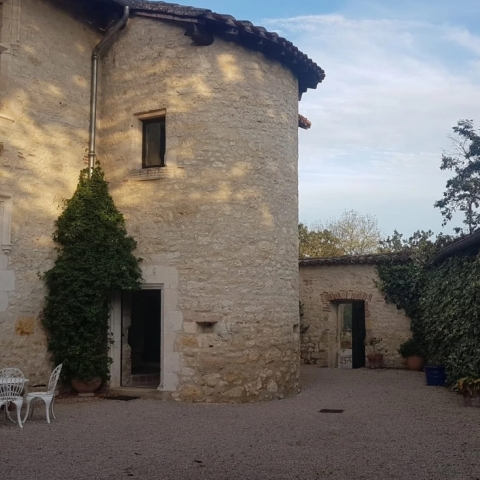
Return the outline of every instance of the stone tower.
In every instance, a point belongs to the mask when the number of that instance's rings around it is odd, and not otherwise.
[[[112,386],[128,385],[135,371],[135,350],[144,368],[154,367],[145,351],[149,334],[161,337],[153,351],[159,355],[158,389],[171,393],[174,398],[189,401],[250,401],[282,397],[298,391],[299,359],[298,266],[297,226],[298,222],[298,95],[323,80],[323,71],[288,42],[253,25],[204,10],[159,3],[111,0],[101,3],[114,20],[127,2],[131,6],[130,19],[101,61],[98,121],[98,154],[116,204],[126,217],[128,232],[138,240],[137,256],[141,257],[145,291],[158,291],[158,333],[144,334],[146,297],[136,299],[117,291],[112,298]],[[54,39],[72,71],[57,100],[52,92],[43,103],[45,115],[57,115],[55,126],[74,116],[75,128],[65,130],[64,139],[41,138],[36,144],[12,135],[10,153],[23,142],[31,151],[42,152],[42,141],[59,155],[66,149],[75,158],[84,144],[88,102],[88,55],[100,34],[46,1],[39,21],[34,18],[38,2],[25,0],[34,22],[55,20],[58,31],[51,33],[42,28],[38,45],[50,46],[52,36],[68,36],[72,29],[79,29],[76,52]],[[31,256],[22,234],[22,220],[17,217],[9,268],[15,272],[18,288],[37,292],[28,316],[37,318],[43,295],[41,282],[22,271],[21,255]],[[58,171],[57,162],[45,155],[38,168],[48,180],[47,201],[55,204],[72,193],[81,157]],[[58,211],[40,212],[30,228],[44,238],[50,237]],[[44,250],[36,255],[30,271],[46,267],[53,258],[52,244],[48,241]],[[35,365],[45,362],[43,332],[36,324]],[[38,68],[53,85],[62,76],[39,58]],[[17,301],[9,306],[8,331],[21,315]],[[13,218],[26,213],[14,207],[20,183],[12,181]],[[148,150],[162,144],[159,162],[150,162]],[[46,185],[38,184],[32,194],[39,200]],[[19,341],[12,331],[11,341]],[[77,3],[94,4],[94,0]]]

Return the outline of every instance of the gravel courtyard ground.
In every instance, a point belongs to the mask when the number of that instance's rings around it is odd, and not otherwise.
[[[367,370],[339,371],[309,366],[302,369],[303,390],[297,397],[266,403],[242,405],[194,405],[145,400],[123,401],[101,400],[77,403],[59,403],[56,409],[57,420],[48,426],[40,409],[36,410],[35,417],[27,422],[23,430],[0,418],[0,480],[32,480],[38,478],[73,480],[131,479],[160,480],[205,479],[211,480],[357,479],[445,479],[480,480],[480,408],[463,408],[458,396],[445,389],[425,386],[423,373],[390,370],[372,371]],[[323,409],[344,409],[344,413],[318,413]]]

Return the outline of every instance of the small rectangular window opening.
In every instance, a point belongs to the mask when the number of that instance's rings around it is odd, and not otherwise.
[[[215,333],[215,323],[213,322],[199,322],[198,324],[197,322],[198,329],[198,333],[204,333],[208,334]]]
[[[143,152],[142,167],[144,168],[159,167],[165,167],[166,137],[166,127],[165,116],[157,118],[142,120],[143,128]]]

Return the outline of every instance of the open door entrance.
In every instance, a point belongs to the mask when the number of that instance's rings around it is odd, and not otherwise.
[[[347,302],[339,302],[337,306],[339,331],[338,367],[345,369],[352,369],[365,367],[365,347],[364,342],[366,334],[365,317],[365,301],[349,301]]]
[[[161,331],[161,289],[147,289],[135,292],[123,292],[122,297],[122,386],[128,386],[156,388],[160,385]]]
[[[356,301],[352,303],[352,369],[365,367],[365,347],[364,343],[366,335],[365,316],[365,301]]]

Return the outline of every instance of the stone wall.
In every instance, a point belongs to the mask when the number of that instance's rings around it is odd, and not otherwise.
[[[195,47],[179,26],[149,19],[132,18],[105,59],[102,68],[99,114],[99,155],[117,205],[125,214],[129,232],[137,238],[146,286],[158,286],[163,290],[162,345],[162,388],[171,391],[176,399],[198,401],[248,401],[280,397],[298,391],[299,361],[297,231],[298,186],[297,182],[298,88],[296,77],[279,63],[242,47],[217,39],[211,47]],[[19,366],[32,381],[46,377],[51,367],[40,319],[45,291],[39,274],[51,267],[55,254],[51,236],[64,199],[71,197],[84,162],[88,131],[90,57],[99,35],[44,0],[7,0],[2,7],[9,34],[3,28],[0,59],[0,243],[0,366]],[[141,170],[141,122],[135,114],[164,108],[167,114],[167,167],[160,169]],[[114,301],[111,311],[120,311]],[[120,378],[117,369],[111,378]]]
[[[84,156],[88,130],[90,59],[92,50],[99,39],[98,35],[84,25],[42,0],[4,0],[0,63],[0,229],[2,240],[0,255],[0,367],[12,366],[21,368],[30,380],[46,379],[51,367],[46,349],[46,340],[40,324],[40,317],[45,292],[38,274],[47,270],[52,264],[54,253],[51,237],[63,200],[71,196],[76,185],[80,169],[84,167]]]
[[[280,64],[241,46],[218,39],[209,47],[194,46],[181,27],[150,19],[132,18],[104,60],[102,84],[100,155],[117,205],[125,215],[129,232],[138,240],[142,263],[151,278],[161,278],[165,269],[177,275],[176,288],[170,288],[167,313],[163,318],[164,329],[163,376],[168,375],[168,389],[175,389],[174,398],[196,401],[246,401],[280,397],[298,390],[299,362],[297,226],[297,189],[298,84],[292,73]],[[166,168],[141,170],[142,149],[140,113],[166,110]]]
[[[365,302],[365,318],[367,337],[381,337],[380,352],[384,354],[384,366],[389,367],[400,367],[404,364],[397,350],[402,343],[411,336],[409,327],[410,322],[403,311],[398,311],[395,305],[386,303],[382,294],[374,284],[378,277],[375,265],[369,264],[316,265],[300,267],[300,297],[303,307],[302,330],[309,327],[301,336],[301,359],[303,363],[312,363],[333,368],[338,367],[338,355],[340,351],[338,312],[341,301],[356,301],[360,300]]]

